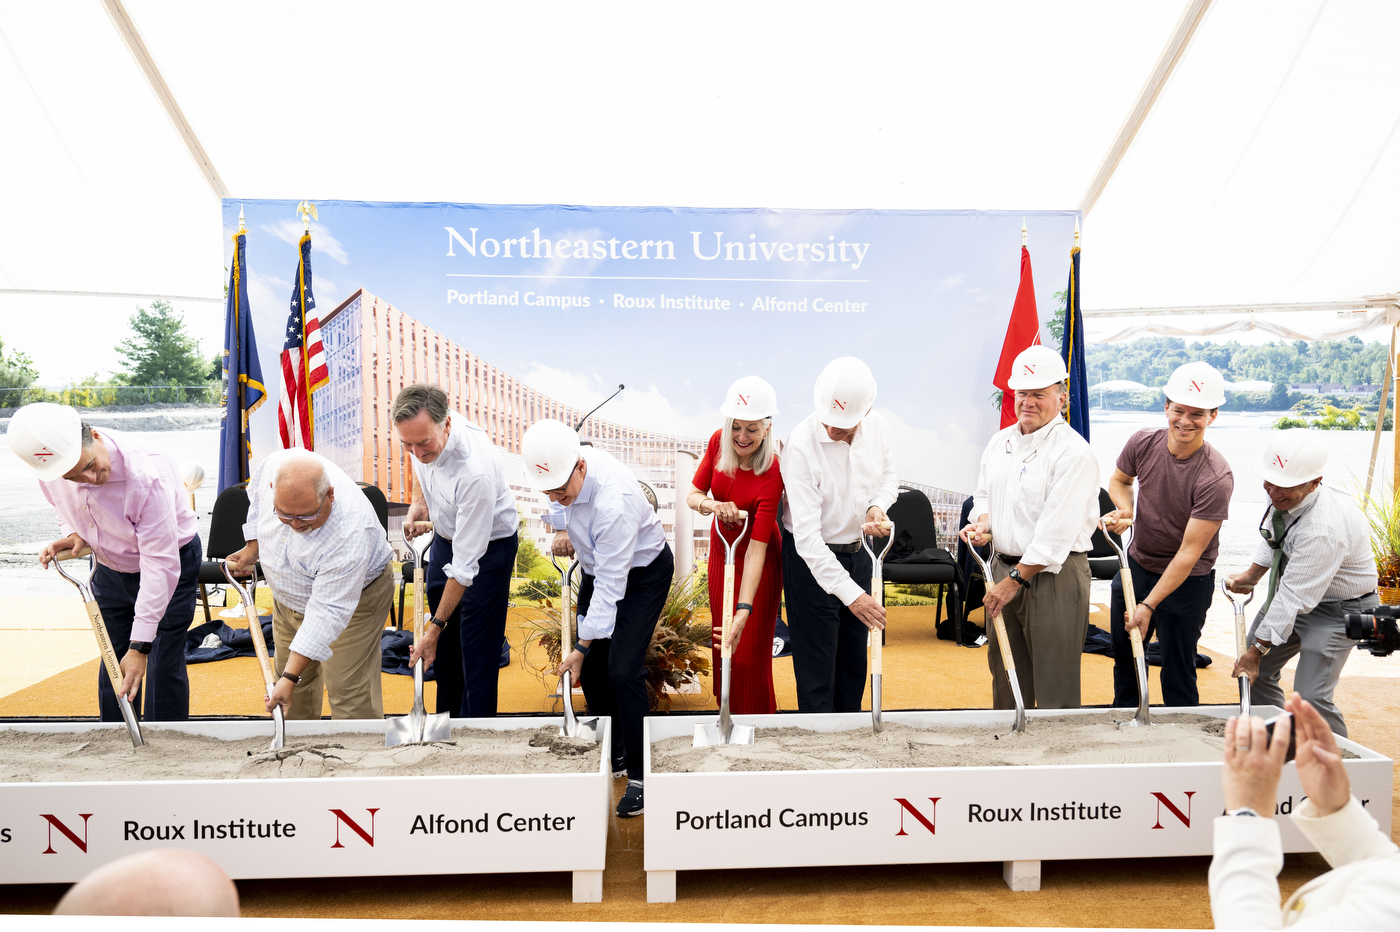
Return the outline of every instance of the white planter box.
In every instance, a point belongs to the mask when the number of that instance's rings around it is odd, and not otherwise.
[[[600,718],[600,767],[592,773],[375,778],[154,781],[59,783],[0,783],[0,883],[74,882],[104,863],[140,850],[173,846],[198,851],[216,861],[233,878],[572,871],[574,902],[600,902],[606,840],[611,812],[610,719]],[[143,723],[148,743],[157,743],[165,729],[231,740],[272,735],[271,721]],[[384,720],[286,722],[287,738],[355,732],[385,732]],[[452,726],[491,730],[535,729],[563,724],[560,717],[453,719]],[[96,728],[126,730],[123,724],[69,723],[12,723],[0,728],[42,733],[81,732]],[[258,837],[247,837],[250,821]]]
[[[1212,854],[1213,818],[1223,812],[1222,762],[720,773],[652,773],[651,743],[668,738],[693,735],[695,724],[716,721],[710,715],[647,718],[644,725],[646,789],[645,856],[649,902],[675,900],[675,871],[694,869],[1001,861],[1008,884],[1018,890],[1039,890],[1039,861],[1047,859],[1154,857]],[[1392,760],[1340,737],[1337,742],[1360,757],[1346,762],[1353,790],[1387,834],[1391,831]],[[735,716],[735,721],[762,729],[784,727],[871,733],[870,713]],[[886,712],[884,721],[919,727],[946,725],[996,725],[1010,731],[1012,712],[978,711]],[[1294,766],[1285,767],[1277,795],[1284,813],[1299,805],[1303,796]],[[1280,821],[1285,852],[1314,851],[1289,819]],[[1176,711],[1227,717],[1238,712],[1236,705],[1152,710],[1154,714]],[[1103,713],[1102,709],[1028,711],[1029,717]],[[1255,715],[1276,713],[1256,706]]]

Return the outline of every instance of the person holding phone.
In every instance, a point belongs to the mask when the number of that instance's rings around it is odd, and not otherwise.
[[[1294,694],[1270,736],[1261,717],[1228,719],[1225,732],[1223,787],[1226,813],[1214,820],[1214,854],[1208,875],[1212,915],[1216,928],[1279,929],[1400,929],[1400,851],[1354,795],[1331,728],[1321,714],[1306,700]],[[1296,768],[1306,799],[1289,817],[1334,869],[1301,886],[1280,908],[1277,875],[1283,864],[1282,840],[1275,814],[1279,780],[1290,743],[1290,729],[1296,733]]]

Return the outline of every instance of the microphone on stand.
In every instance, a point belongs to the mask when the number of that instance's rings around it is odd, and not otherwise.
[[[576,432],[580,431],[582,426],[586,421],[590,417],[599,409],[623,390],[626,386],[620,383],[616,392],[615,392],[593,409],[581,418],[575,426]]]

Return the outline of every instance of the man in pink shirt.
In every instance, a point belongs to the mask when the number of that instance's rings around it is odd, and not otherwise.
[[[34,470],[45,498],[56,508],[63,537],[47,545],[38,555],[45,568],[58,551],[91,547],[97,563],[91,584],[124,676],[119,688],[140,715],[142,679],[147,680],[145,718],[152,721],[181,721],[189,718],[189,689],[185,658],[185,636],[194,616],[201,549],[196,517],[186,502],[177,462],[168,454],[148,450],[119,432],[89,428],[72,407],[39,402],[17,410],[8,428],[9,447]],[[99,664],[98,687],[101,720],[115,722],[123,720],[105,671]]]

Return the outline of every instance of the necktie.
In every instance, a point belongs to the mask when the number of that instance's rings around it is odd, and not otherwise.
[[[1286,566],[1287,560],[1282,548],[1282,544],[1288,512],[1275,509],[1272,519],[1272,537],[1269,541],[1272,551],[1269,585],[1266,600],[1256,616],[1256,621],[1265,617],[1276,593],[1281,576]]]

